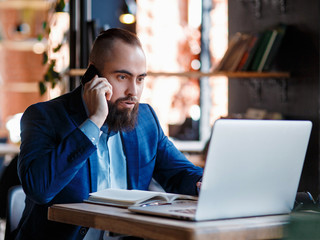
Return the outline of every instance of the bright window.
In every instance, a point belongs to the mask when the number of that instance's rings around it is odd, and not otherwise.
[[[137,0],[138,9],[137,12],[137,33],[141,40],[147,57],[148,66],[148,71],[153,72],[179,73],[197,71],[200,66],[199,56],[201,49],[200,39],[201,37],[201,12],[202,8],[200,0]],[[179,140],[199,140],[199,116],[205,114],[209,115],[211,126],[219,117],[227,115],[228,94],[227,87],[227,79],[223,77],[213,77],[209,79],[211,90],[211,94],[207,100],[211,102],[209,109],[204,109],[200,107],[200,98],[201,90],[198,78],[193,78],[181,76],[162,76],[152,75],[147,78],[145,89],[142,97],[142,101],[149,103],[153,106],[158,116],[163,128],[167,134]],[[210,13],[211,20],[210,37],[210,53],[212,57],[212,70],[222,57],[227,47],[227,0],[213,0],[213,7]],[[180,129],[182,124],[186,125],[184,131]]]

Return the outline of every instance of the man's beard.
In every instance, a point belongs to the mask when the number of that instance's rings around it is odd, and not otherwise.
[[[117,99],[115,103],[110,103],[112,102],[108,101],[109,112],[106,121],[109,131],[129,131],[133,129],[135,127],[136,123],[139,105],[137,101],[133,109],[126,108],[122,109],[119,109],[118,106],[121,101],[136,101],[130,97],[125,97],[127,98],[123,98]]]

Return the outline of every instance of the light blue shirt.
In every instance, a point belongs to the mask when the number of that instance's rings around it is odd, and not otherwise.
[[[90,119],[87,119],[79,128],[90,140],[97,148],[97,155],[93,154],[90,158],[99,158],[91,160],[98,161],[99,165],[97,172],[98,177],[97,182],[98,183],[97,188],[98,191],[107,188],[112,188],[127,189],[127,174],[126,157],[124,153],[123,148],[121,137],[119,132],[108,132],[108,127],[105,125],[99,129],[97,125],[93,123]],[[83,102],[88,116],[88,111],[84,102]]]
[[[120,133],[118,132],[108,132],[108,127],[104,125],[99,130],[98,126],[89,119],[87,119],[79,128],[90,140],[97,148],[97,153],[90,156],[94,161],[98,161],[97,178],[97,191],[107,188],[114,188],[127,189],[127,173],[126,158],[123,149]],[[119,238],[108,237],[108,232],[96,229],[90,228],[84,239],[88,240],[97,239],[107,239],[117,239]],[[88,117],[88,111],[85,103],[82,97],[82,100]]]
[[[123,151],[121,137],[119,133],[109,132],[107,126],[104,126],[100,129],[102,130],[100,136],[98,146],[98,159],[99,163],[98,176],[98,183],[97,190],[101,190],[107,188],[112,188],[127,189],[127,181],[126,174],[127,176],[126,167],[126,158]]]

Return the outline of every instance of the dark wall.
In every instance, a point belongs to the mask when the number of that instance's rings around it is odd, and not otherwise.
[[[135,32],[135,24],[126,25],[121,23],[119,20],[119,17],[123,11],[127,10],[126,5],[124,0],[92,0],[92,19],[95,20],[98,33],[99,32],[108,28],[121,28],[126,29],[130,31]]]
[[[272,71],[288,71],[292,74],[288,80],[274,79],[229,79],[229,113],[243,113],[250,107],[254,108],[265,109],[271,112],[281,112],[286,119],[306,119],[313,121],[313,129],[301,180],[299,190],[302,191],[309,191],[314,195],[318,195],[320,186],[319,181],[319,25],[320,21],[319,0],[314,0],[304,1],[298,0],[282,1],[287,3],[286,12],[281,12],[279,4],[281,1],[265,1],[261,0],[262,5],[260,19],[255,16],[254,1],[249,1],[229,0],[229,38],[237,32],[257,32],[273,26],[279,23],[284,23],[288,25],[288,31],[280,50],[279,54],[273,67]]]
[[[92,18],[97,21],[96,22],[98,28],[104,28],[105,25],[108,25],[110,27],[122,27],[122,25],[119,21],[119,16],[121,12],[121,9],[124,3],[124,1],[114,0],[107,0],[109,1],[101,0],[92,0]]]

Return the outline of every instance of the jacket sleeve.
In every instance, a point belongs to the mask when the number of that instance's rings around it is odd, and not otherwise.
[[[21,120],[21,144],[18,165],[18,173],[25,192],[32,200],[40,204],[44,204],[49,202],[72,180],[79,170],[85,163],[87,159],[96,149],[92,143],[78,127],[69,119],[66,114],[59,112],[48,112],[46,105],[43,103],[39,103],[28,108],[25,112]],[[60,123],[58,127],[56,123]]]
[[[168,138],[164,133],[152,108],[150,107],[152,113],[156,122],[157,127],[158,137],[156,160],[154,175],[154,177],[162,186],[167,192],[179,193],[192,195],[196,195],[198,194],[196,186],[196,182],[200,180],[202,176],[203,172],[202,168],[196,166],[187,159],[184,154],[181,153]]]

